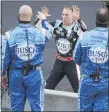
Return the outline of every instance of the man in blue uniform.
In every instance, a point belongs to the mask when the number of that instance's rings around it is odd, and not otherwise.
[[[5,54],[3,66],[2,81],[2,86],[5,87],[6,87],[6,82],[5,84],[6,77],[5,73],[8,67],[9,66],[10,66],[9,83],[10,92],[11,102],[11,110],[14,111],[23,111],[26,99],[29,101],[31,109],[31,111],[43,111],[44,107],[44,97],[43,78],[41,69],[41,65],[43,62],[43,52],[45,45],[46,41],[50,39],[51,38],[51,34],[48,28],[46,27],[44,35],[43,36],[42,31],[36,28],[30,24],[32,16],[32,11],[31,7],[27,5],[24,5],[20,7],[18,17],[19,21],[19,25],[17,27],[10,31],[6,32],[7,43],[6,44]],[[47,22],[44,20],[42,20],[42,25],[46,25]]]
[[[52,69],[46,81],[46,83],[45,88],[48,89],[55,89],[55,88],[57,85],[62,79],[65,75],[67,76],[68,80],[69,80],[74,92],[78,93],[78,88],[79,84],[77,72],[76,67],[76,65],[72,57],[72,51],[73,51],[78,38],[80,34],[80,32],[82,32],[86,31],[87,28],[83,21],[80,18],[80,10],[76,5],[75,7],[69,6],[65,6],[63,9],[62,16],[62,20],[58,20],[50,22],[51,28],[54,35],[56,45],[57,49],[56,55],[56,59]],[[48,9],[49,8],[45,7],[43,8],[42,9],[42,13],[46,16],[48,16]]]
[[[83,34],[83,36],[81,36],[76,45],[74,52],[74,59],[76,63],[80,66],[81,77],[79,91],[79,102],[78,107],[79,105],[79,111],[84,111],[84,112],[88,111],[93,112],[91,111],[102,112],[108,112],[109,107],[108,106],[108,84],[109,80],[108,65],[109,61],[108,56],[108,21],[109,19],[108,10],[104,8],[100,8],[102,9],[97,10],[96,15],[96,28]]]
[[[0,44],[0,49],[1,53],[0,58],[1,61],[0,66],[0,74],[1,74],[3,63],[3,61],[5,53],[6,41],[6,37],[3,35],[1,35]],[[5,78],[6,80],[5,79],[6,86],[5,90],[4,88],[0,88],[2,89],[1,92],[2,90],[1,94],[2,92],[1,96],[2,95],[5,93],[2,91],[7,90],[8,86],[8,82],[7,75],[8,77],[9,67],[7,70],[7,74]]]
[[[5,36],[1,34],[1,23],[0,25],[0,53],[1,51],[0,60],[1,60],[0,67],[0,72],[1,74],[2,62],[2,61],[4,57],[3,58],[5,49],[6,44],[6,40]]]

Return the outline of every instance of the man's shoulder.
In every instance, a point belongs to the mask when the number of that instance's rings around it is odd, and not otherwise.
[[[11,34],[13,30],[13,29],[6,31],[5,34],[6,39],[9,40],[11,39]]]
[[[90,31],[86,31],[84,32],[83,32],[79,38],[81,45],[84,45],[82,46],[86,45],[90,37]]]
[[[62,22],[62,20],[56,20],[55,23],[54,28],[58,27]]]
[[[9,32],[15,34],[13,33],[17,33],[21,31],[25,31],[26,30],[22,27],[16,26],[16,27],[10,30]],[[41,30],[33,25],[33,26],[26,28],[29,30],[33,32],[41,32]],[[22,30],[23,29],[25,30]]]
[[[85,36],[89,36],[91,34],[95,32],[95,30],[93,29],[86,31],[82,34]]]

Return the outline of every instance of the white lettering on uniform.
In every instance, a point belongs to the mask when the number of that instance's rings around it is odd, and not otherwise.
[[[105,48],[107,47],[101,46],[93,46],[92,48],[88,50],[88,56],[91,60],[92,62],[97,63],[95,62],[99,63],[103,63],[107,61],[108,59],[108,49]]]
[[[38,51],[34,44],[33,44],[29,42],[29,47],[27,46],[27,42],[26,41],[21,43],[16,47],[15,51],[17,56],[21,59],[27,61],[28,60],[28,56],[30,60],[31,59],[38,53]]]
[[[70,51],[71,47],[71,43],[66,39],[60,38],[61,39],[57,40],[56,44],[58,51],[62,54],[66,54]]]

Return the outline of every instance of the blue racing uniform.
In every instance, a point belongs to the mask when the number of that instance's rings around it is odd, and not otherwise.
[[[23,111],[26,99],[26,97],[29,102],[31,107],[32,112],[33,111],[43,111],[44,107],[44,95],[43,78],[42,74],[41,65],[43,62],[43,51],[47,40],[51,39],[51,33],[47,27],[46,25],[47,22],[45,21],[41,22],[44,24],[41,24],[46,26],[46,28],[44,33],[43,35],[42,31],[36,28],[29,23],[20,23],[17,27],[10,31],[6,32],[7,41],[6,45],[4,61],[3,68],[3,73],[4,75],[7,69],[9,65],[10,66],[9,83],[10,92],[11,102],[11,110],[14,111]],[[25,74],[24,70],[26,69],[29,69],[29,71]],[[25,68],[26,63],[29,67],[30,68]]]
[[[74,59],[76,63],[80,66],[81,77],[79,91],[79,111],[85,111],[83,112],[90,111],[95,111],[99,112],[99,111],[103,112],[107,112],[108,110],[108,83],[109,79],[108,66],[109,61],[108,56],[108,28],[98,27],[96,27],[96,28],[90,31],[86,32],[82,35],[80,37],[75,47],[74,54]],[[91,74],[96,73],[97,73],[99,77],[98,78],[94,80],[94,77],[96,77]]]
[[[0,72],[1,74],[1,69],[3,65],[3,61],[5,53],[6,41],[6,37],[4,35],[0,35],[1,36],[0,43],[0,49],[1,53],[0,58],[1,61],[0,66]]]

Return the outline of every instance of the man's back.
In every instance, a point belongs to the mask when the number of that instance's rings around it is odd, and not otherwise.
[[[77,64],[81,67],[81,76],[79,90],[79,98],[78,103],[79,111],[99,111],[103,112],[105,111],[107,112],[109,108],[108,107],[108,81],[109,77],[108,70],[108,62],[109,64],[108,55],[108,10],[103,8],[99,9],[98,9],[96,13],[96,28],[90,31],[83,34],[83,37],[82,34],[77,44],[76,45],[74,53],[74,59]]]
[[[82,57],[81,61],[77,61],[78,64],[82,66],[81,73],[82,74],[90,75],[94,70],[95,72],[98,66],[98,69],[101,75],[107,77],[108,75],[108,28],[96,27],[96,28],[88,32],[84,33],[83,38],[84,39],[80,40],[79,46],[81,46],[81,50],[82,51],[78,52],[78,46],[77,48],[77,55],[74,56],[75,57],[75,61],[78,60],[79,56],[83,56]],[[81,54],[82,55],[78,55],[80,52]]]
[[[11,31],[10,31],[7,33],[6,34],[8,40],[8,44],[6,51],[7,55],[10,55],[12,60],[13,60],[11,64],[13,66],[11,67],[16,67],[21,68],[23,66],[24,62],[28,62],[26,61],[31,60],[30,63],[30,64],[34,65],[38,65],[42,63],[43,61],[43,55],[42,55],[45,45],[45,38],[39,29],[38,29],[34,27],[30,25],[32,24],[18,24],[20,25],[16,27],[16,28]],[[9,62],[9,61],[7,58],[5,61]],[[8,48],[8,46],[10,50],[11,51],[7,50]]]

